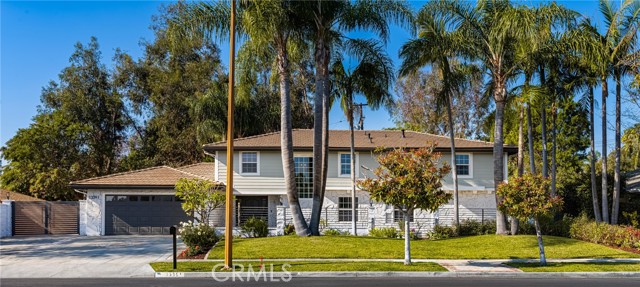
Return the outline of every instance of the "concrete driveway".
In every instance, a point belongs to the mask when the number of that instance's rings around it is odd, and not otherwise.
[[[0,278],[76,278],[121,277],[150,277],[155,275],[148,262],[171,260],[172,244],[172,237],[166,236],[109,236],[99,237],[65,236],[16,237],[0,239]]]

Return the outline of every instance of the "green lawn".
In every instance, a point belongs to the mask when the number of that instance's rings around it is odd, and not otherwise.
[[[506,263],[506,264],[520,269],[525,272],[640,272],[640,263],[550,263],[546,266],[540,266],[539,263]]]
[[[246,239],[234,239],[233,258],[242,259],[256,259],[261,257],[269,259],[294,258],[316,258],[403,259],[403,239],[390,239],[367,237],[335,236],[305,237],[287,236]],[[509,236],[491,235],[483,235],[440,240],[419,240],[411,242],[412,252],[412,258],[442,259],[534,259],[539,257],[536,237],[528,235]],[[582,241],[559,237],[545,236],[544,240],[546,253],[548,258],[638,258],[640,255]],[[223,259],[224,244],[218,244],[210,253],[210,259]]]
[[[435,263],[417,263],[407,266],[400,262],[342,262],[320,261],[271,262],[268,262],[264,261],[265,271],[269,272],[273,263],[273,272],[291,271],[289,272],[320,271],[411,271],[434,272],[446,272],[447,270],[441,266]],[[215,265],[219,273],[222,262],[198,262],[190,261],[188,262],[178,262],[178,269],[174,270],[171,262],[161,262],[151,263],[152,268],[157,272],[211,272]],[[239,262],[235,260],[235,264],[242,264],[244,267],[244,272],[248,270],[250,263],[254,272],[258,272],[260,263],[256,261]],[[285,266],[284,271],[282,265],[287,263],[291,266]]]

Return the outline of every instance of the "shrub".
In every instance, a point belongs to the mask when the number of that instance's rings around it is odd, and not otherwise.
[[[574,218],[570,216],[565,214],[562,218],[557,220],[552,217],[554,216],[544,216],[538,217],[541,225],[542,233],[546,235],[558,236],[563,237],[570,237],[570,229],[573,222]],[[535,229],[533,221],[520,221],[519,229],[519,233],[522,234],[535,235]]]
[[[294,235],[296,234],[294,225],[292,224],[287,224],[284,228],[284,235]]]
[[[428,238],[433,239],[445,239],[449,238],[454,237],[456,236],[456,232],[455,227],[451,226],[435,225],[432,231],[428,234]]]
[[[369,231],[369,236],[375,237],[388,238],[400,238],[401,236],[397,229],[392,227],[385,227],[381,228],[374,228]]]
[[[209,250],[221,239],[216,232],[215,228],[204,223],[195,224],[190,221],[181,223],[179,230],[181,239],[185,244],[187,246],[186,255],[192,256],[207,252]]]
[[[268,225],[266,221],[255,217],[251,217],[241,226],[241,230],[243,234],[247,237],[267,237],[269,233],[268,229]]]
[[[640,229],[629,226],[610,225],[605,223],[597,223],[588,219],[585,215],[574,220],[570,228],[570,234],[571,238],[577,239],[610,246],[628,248],[633,248],[640,251]]]
[[[491,220],[486,221],[482,222],[475,220],[470,219],[466,219],[460,222],[460,226],[458,232],[458,236],[472,236],[479,235],[496,234],[496,226],[495,221]]]
[[[347,231],[341,231],[334,229],[326,229],[323,234],[323,235],[330,236],[345,236],[349,235],[349,232]]]

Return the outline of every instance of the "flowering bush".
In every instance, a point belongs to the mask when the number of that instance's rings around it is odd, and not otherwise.
[[[582,240],[604,245],[627,248],[633,248],[640,251],[640,229],[629,226],[610,225],[605,223],[596,223],[583,216],[575,220],[571,226],[570,231],[571,238]]]
[[[204,223],[193,223],[190,221],[181,223],[179,230],[181,240],[187,245],[187,249],[185,253],[188,256],[192,256],[205,253],[213,247],[220,239],[214,228]]]

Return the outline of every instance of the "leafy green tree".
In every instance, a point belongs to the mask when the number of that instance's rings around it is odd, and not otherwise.
[[[181,203],[183,209],[186,213],[191,214],[200,222],[208,223],[214,210],[224,205],[226,198],[224,192],[224,186],[212,182],[208,180],[200,179],[189,179],[183,178],[178,180],[175,186],[176,194],[183,202]]]
[[[87,174],[87,169],[82,168],[87,160],[87,151],[82,149],[91,128],[85,124],[73,122],[60,111],[50,113],[34,116],[34,122],[27,128],[18,130],[17,134],[7,142],[6,146],[2,148],[2,157],[10,162],[3,169],[1,178],[2,186],[10,190],[49,200],[73,200],[79,196],[67,185],[70,181],[82,178]]]
[[[411,150],[396,149],[382,153],[376,158],[379,165],[373,172],[376,178],[368,178],[359,182],[359,186],[370,193],[371,199],[391,205],[403,211],[404,222],[405,256],[404,261],[405,265],[411,265],[410,246],[410,227],[409,213],[418,208],[430,212],[434,212],[441,206],[449,201],[453,197],[442,189],[442,180],[450,171],[450,166],[446,163],[440,164],[440,154],[434,152],[434,146]]]
[[[376,109],[383,105],[387,107],[391,106],[393,98],[389,91],[390,87],[393,83],[394,75],[392,62],[379,43],[369,40],[349,40],[357,43],[352,43],[349,47],[357,47],[360,49],[355,49],[347,52],[353,53],[358,60],[357,65],[351,71],[340,58],[336,59],[332,65],[331,69],[332,79],[335,95],[341,99],[341,106],[349,123],[350,133],[350,154],[352,190],[351,197],[352,203],[352,231],[353,235],[357,235],[356,217],[357,212],[356,207],[356,172],[357,168],[356,163],[354,131],[354,96],[359,95],[364,96],[370,108]]]
[[[500,210],[521,220],[527,220],[532,218],[534,222],[540,255],[540,265],[546,266],[546,259],[540,225],[539,218],[542,216],[548,215],[556,208],[562,204],[562,198],[558,196],[552,196],[549,191],[550,180],[540,175],[527,174],[521,177],[511,178],[508,183],[504,183],[498,186],[497,192],[503,199],[498,206]]]
[[[92,37],[88,45],[75,44],[75,50],[70,58],[70,65],[61,71],[58,82],[52,81],[43,89],[37,115],[33,118],[33,122],[28,128],[22,129],[2,148],[3,158],[9,162],[2,175],[1,181],[4,186],[15,191],[50,200],[72,200],[77,198],[77,194],[67,186],[69,182],[83,178],[108,174],[116,170],[124,146],[127,129],[130,122],[126,115],[121,95],[113,88],[111,75],[102,62],[97,39]]]

